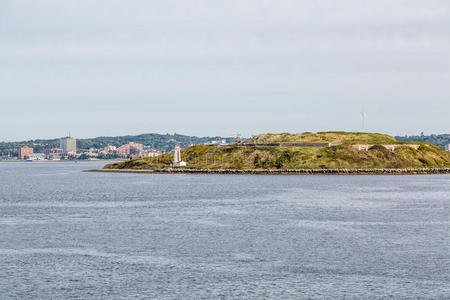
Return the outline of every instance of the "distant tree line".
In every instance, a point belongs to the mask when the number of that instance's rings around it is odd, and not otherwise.
[[[134,142],[142,144],[146,146],[150,146],[154,149],[164,152],[171,152],[178,141],[183,149],[184,148],[192,144],[204,144],[215,140],[224,139],[229,143],[235,140],[232,138],[226,138],[217,136],[213,137],[205,137],[189,136],[178,134],[159,134],[151,133],[132,136],[133,135],[110,137],[100,137],[84,139],[77,139],[77,148],[79,152],[83,152],[92,148],[100,149],[110,145],[118,147],[130,142]],[[34,140],[16,142],[0,142],[0,155],[4,156],[11,155],[17,155],[17,148],[25,146],[32,147],[36,153],[42,152],[46,149],[57,148],[60,146],[59,139],[50,139],[46,140],[40,139]]]
[[[435,145],[444,149],[446,145],[450,144],[450,134],[443,134],[437,135],[433,134],[429,135],[425,135],[421,134],[423,135],[413,136],[396,136],[395,138],[400,141],[412,141],[427,142]]]

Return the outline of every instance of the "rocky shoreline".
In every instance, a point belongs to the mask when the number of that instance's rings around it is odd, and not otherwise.
[[[450,168],[434,168],[428,169],[424,168],[420,169],[244,169],[187,169],[170,168],[166,169],[145,170],[135,169],[109,169],[87,170],[85,172],[125,173],[161,174],[212,174],[235,175],[405,175],[428,174],[450,174]]]

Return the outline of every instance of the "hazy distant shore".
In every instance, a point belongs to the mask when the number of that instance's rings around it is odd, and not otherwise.
[[[135,169],[108,169],[86,170],[84,172],[126,173],[155,174],[213,174],[236,175],[405,175],[428,174],[450,174],[450,168],[417,169],[285,169],[281,170],[275,169],[271,170],[267,169],[216,169],[170,169],[141,170]]]

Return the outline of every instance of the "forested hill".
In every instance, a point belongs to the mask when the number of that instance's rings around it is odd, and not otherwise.
[[[410,136],[396,136],[395,138],[399,141],[416,141],[425,142],[433,144],[442,148],[445,148],[446,145],[450,144],[450,134],[445,134],[437,135],[433,134],[431,135]]]
[[[183,148],[193,144],[202,144],[220,139],[226,139],[228,143],[235,139],[232,138],[214,137],[205,137],[189,136],[177,134],[160,134],[151,133],[147,134],[109,137],[101,137],[82,139],[77,139],[77,148],[82,151],[91,148],[102,148],[110,145],[118,147],[124,144],[131,142],[140,143],[158,150],[167,152],[172,150],[176,142],[180,143]],[[45,140],[41,139],[26,141],[18,142],[0,142],[0,155],[11,154],[16,153],[18,147],[26,146],[33,147],[36,152],[41,152],[46,149],[55,148],[59,148],[59,139],[49,139]]]
[[[143,134],[134,136],[128,135],[129,136],[106,137],[100,137],[88,139],[79,139],[77,145],[80,149],[101,148],[112,145],[117,147],[130,142],[136,142],[153,148],[162,151],[172,151],[176,142],[180,143],[181,147],[184,148],[194,144],[194,145],[207,143],[216,140],[225,139],[230,143],[234,138],[226,138],[217,136],[213,137],[205,137],[189,136],[178,134],[159,134],[152,133],[148,134]]]

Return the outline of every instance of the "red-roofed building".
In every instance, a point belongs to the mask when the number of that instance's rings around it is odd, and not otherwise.
[[[22,147],[18,148],[18,159],[25,159],[25,157],[27,157],[32,156],[34,152],[33,148],[32,148],[25,146],[26,147]]]

